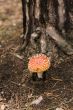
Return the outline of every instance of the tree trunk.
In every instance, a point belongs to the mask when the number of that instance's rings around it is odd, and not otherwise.
[[[66,36],[67,38],[66,34],[68,29],[68,27],[71,21],[73,24],[73,1],[71,0],[22,0],[22,4],[23,18],[23,34],[24,32],[23,40],[24,42],[22,48],[24,51],[25,49],[29,43],[30,42],[31,42],[32,46],[33,44],[36,49],[36,45],[35,38],[39,38],[40,42],[41,49],[41,53],[46,53],[46,49],[48,44],[46,42],[46,37],[49,37],[53,39],[60,49],[64,52],[69,55],[72,55],[73,53],[73,49],[71,45],[66,41]],[[70,3],[72,8],[71,10],[70,5]]]

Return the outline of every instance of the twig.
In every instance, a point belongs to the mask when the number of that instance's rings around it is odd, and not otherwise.
[[[73,100],[73,96],[69,101],[65,101],[66,104],[72,102]]]
[[[13,81],[9,81],[12,83],[19,86],[21,85],[19,82],[19,84]]]
[[[64,81],[61,79],[57,79],[59,78],[50,77],[54,80],[59,81]]]
[[[24,57],[19,55],[16,53],[9,53],[22,60],[23,60]]]
[[[54,88],[58,83],[59,82],[61,81],[57,81],[52,88]]]

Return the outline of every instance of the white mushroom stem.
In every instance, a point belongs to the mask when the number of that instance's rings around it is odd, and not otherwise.
[[[41,73],[37,73],[38,78],[43,78],[43,72],[39,72]]]

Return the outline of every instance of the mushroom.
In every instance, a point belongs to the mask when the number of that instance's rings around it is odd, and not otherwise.
[[[31,73],[37,73],[38,78],[43,78],[43,72],[49,69],[50,65],[50,58],[49,58],[44,54],[37,54],[31,57],[30,58],[28,64],[28,68]]]

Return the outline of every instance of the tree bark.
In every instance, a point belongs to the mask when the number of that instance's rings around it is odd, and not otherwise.
[[[35,38],[38,38],[38,36],[40,41],[41,51],[42,53],[46,53],[46,48],[47,46],[46,41],[46,37],[51,37],[61,49],[61,50],[65,52],[66,54],[71,55],[73,54],[73,49],[69,43],[68,45],[68,42],[63,38],[66,38],[66,34],[67,26],[66,22],[69,22],[70,18],[69,13],[70,15],[69,4],[67,3],[72,2],[73,5],[73,1],[71,0],[22,0],[22,4],[23,18],[23,31],[24,35],[23,40],[24,42],[22,47],[23,51],[27,46],[29,43],[30,42],[31,42],[32,46],[33,44],[36,49],[36,45]]]

